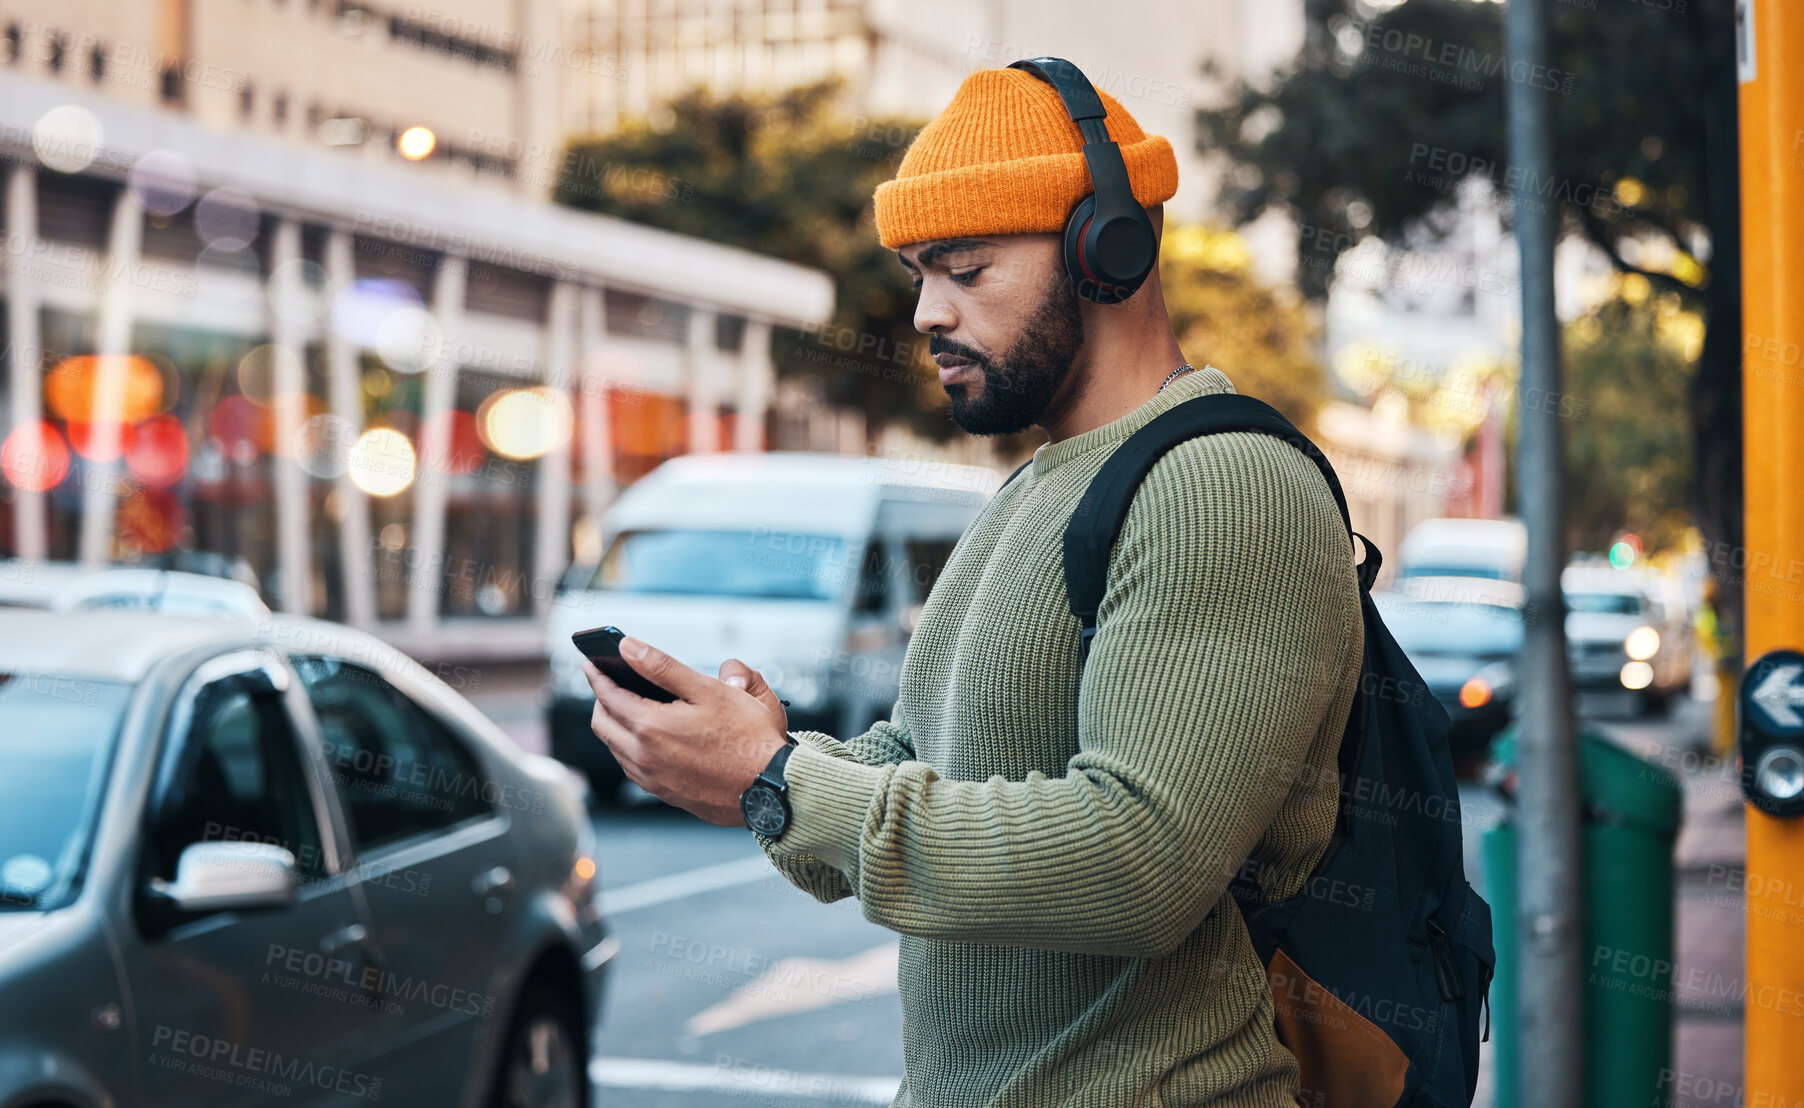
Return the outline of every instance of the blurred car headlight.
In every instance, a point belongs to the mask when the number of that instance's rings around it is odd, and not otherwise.
[[[1652,668],[1646,661],[1630,661],[1623,666],[1620,673],[1620,681],[1623,687],[1630,690],[1645,689],[1651,685],[1654,677]]]
[[[1653,657],[1658,652],[1660,645],[1660,637],[1657,630],[1648,626],[1642,626],[1631,632],[1625,639],[1624,650],[1628,657],[1638,662],[1645,662]]]

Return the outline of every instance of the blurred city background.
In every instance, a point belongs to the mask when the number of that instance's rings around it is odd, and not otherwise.
[[[1484,876],[1480,838],[1506,808],[1509,770],[1492,745],[1511,723],[1526,607],[1513,447],[1520,402],[1563,423],[1568,657],[1587,729],[1675,773],[1686,791],[1674,903],[1680,969],[1741,980],[1740,799],[1729,755],[1740,653],[1741,436],[1735,154],[1735,29],[1726,4],[1553,4],[1554,64],[1527,70],[1504,53],[1501,4],[1467,0],[1141,0],[1111,7],[1041,0],[0,0],[0,221],[6,244],[0,422],[0,678],[2,755],[33,767],[0,796],[36,795],[0,833],[63,828],[42,850],[0,840],[0,907],[48,912],[104,854],[109,732],[157,734],[127,703],[171,658],[277,641],[309,697],[294,734],[426,754],[496,779],[549,754],[580,772],[591,807],[575,831],[610,939],[570,954],[607,971],[600,1010],[573,1024],[555,996],[539,1007],[575,1041],[602,1103],[887,1103],[901,1068],[894,940],[847,903],[819,907],[776,877],[746,833],[707,827],[638,793],[597,750],[569,633],[612,622],[703,669],[742,656],[792,701],[792,723],[849,735],[888,715],[912,619],[961,530],[1042,433],[975,439],[950,424],[902,267],[876,241],[869,196],[969,72],[1039,54],[1067,57],[1178,151],[1181,187],[1167,210],[1161,277],[1184,350],[1296,420],[1335,463],[1357,528],[1386,552],[1384,615],[1454,720],[1471,872]],[[1520,288],[1503,95],[1525,81],[1550,99],[1557,133],[1556,171],[1532,190],[1562,218],[1555,270],[1566,384],[1556,395],[1517,395]],[[1739,1006],[1714,985],[1674,991],[1661,1103],[1716,1103],[1741,1080]],[[454,985],[495,939],[423,896],[388,945],[372,897],[369,948],[434,947],[418,976]],[[297,1052],[372,1074],[418,1038],[313,1045],[301,1028],[251,1018],[203,1032],[241,1045],[293,1034]],[[480,1100],[510,1024],[505,1003],[479,1043],[395,1070],[383,1100],[439,1067]],[[427,852],[402,867],[448,866],[484,907],[530,882],[526,864]],[[257,1102],[218,1076],[123,1076],[147,1103]],[[215,966],[239,1007],[304,1003],[266,983],[263,945]],[[333,715],[376,683],[401,699],[392,735],[334,734]],[[382,860],[379,810],[331,823],[367,798],[316,803],[348,858]],[[142,1071],[209,1017],[125,1023]],[[47,735],[80,733],[83,761],[32,761]],[[422,739],[414,707],[468,733]],[[100,698],[71,697],[32,675],[94,683]],[[155,988],[200,988],[166,964]],[[448,817],[413,828],[430,839],[464,825]],[[1795,345],[1761,363],[1797,373]],[[549,1077],[529,1046],[526,1084]],[[283,801],[251,790],[242,811]]]

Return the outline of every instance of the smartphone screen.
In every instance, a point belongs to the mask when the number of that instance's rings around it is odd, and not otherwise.
[[[571,639],[578,649],[603,673],[620,686],[648,699],[664,703],[675,702],[678,697],[657,685],[634,670],[620,654],[619,644],[626,634],[612,625],[574,633]]]

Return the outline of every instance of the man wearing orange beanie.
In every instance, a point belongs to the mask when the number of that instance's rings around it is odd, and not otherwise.
[[[940,1108],[1280,1106],[1297,1102],[1298,1064],[1275,1037],[1273,995],[1227,883],[1249,861],[1270,897],[1296,893],[1328,844],[1337,811],[1337,752],[1360,672],[1363,632],[1352,554],[1336,504],[1320,472],[1302,453],[1269,436],[1235,432],[1190,439],[1162,456],[1139,487],[1115,545],[1087,663],[1081,662],[1060,559],[1063,529],[1102,462],[1137,429],[1184,400],[1233,387],[1219,370],[1188,366],[1168,320],[1155,267],[1131,293],[1066,248],[1066,222],[1094,188],[1082,130],[1050,83],[1017,68],[974,72],[875,194],[878,233],[918,282],[917,328],[928,335],[955,422],[976,435],[1043,427],[1049,439],[991,501],[956,546],[917,621],[892,716],[857,737],[788,730],[782,706],[760,676],[735,659],[710,678],[631,638],[621,648],[634,668],[681,698],[659,705],[622,690],[589,667],[598,700],[593,726],[640,786],[715,823],[750,826],[775,866],[823,902],[856,895],[866,918],[899,932],[905,1075],[894,1105]],[[1162,207],[1177,188],[1173,150],[1102,93],[1107,137],[1119,145],[1138,225],[1096,256],[1155,252]]]

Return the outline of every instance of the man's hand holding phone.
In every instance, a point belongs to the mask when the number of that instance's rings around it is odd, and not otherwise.
[[[788,740],[785,708],[759,673],[735,658],[723,663],[719,677],[709,677],[636,639],[606,627],[607,636],[585,631],[574,638],[586,656],[582,667],[598,701],[590,723],[595,734],[609,746],[629,779],[650,793],[709,822],[723,826],[744,826],[739,797]],[[647,691],[673,698],[666,702],[642,694]],[[641,687],[639,693],[623,686],[626,682]]]

